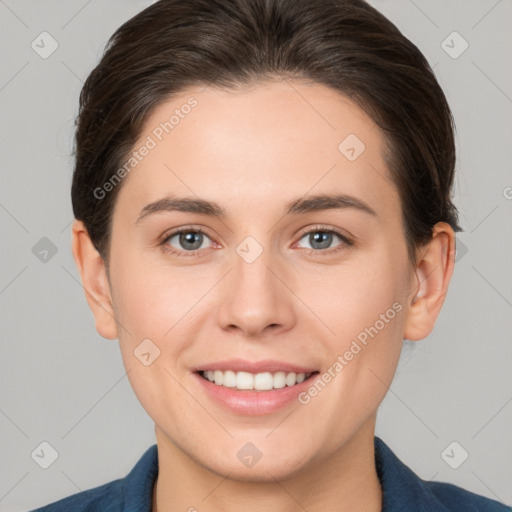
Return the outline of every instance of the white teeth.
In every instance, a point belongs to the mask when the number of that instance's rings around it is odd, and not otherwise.
[[[236,388],[244,390],[248,390],[253,389],[254,382],[254,378],[252,374],[247,372],[237,372],[236,375]]]
[[[295,384],[296,382],[296,373],[292,372],[293,373],[288,373],[286,376],[286,384],[287,386],[291,386]]]
[[[254,389],[259,390],[269,390],[273,388],[273,378],[272,373],[266,372],[264,373],[259,373],[254,376]]]
[[[285,372],[276,372],[273,377],[273,387],[278,389],[282,388],[286,386],[286,376]]]
[[[223,384],[224,376],[222,371],[216,370],[214,372],[214,380],[216,384],[221,385]]]
[[[293,372],[287,373],[281,371],[273,373],[269,372],[265,372],[254,374],[242,371],[241,372],[214,370],[216,371],[209,370],[201,372],[204,377],[217,385],[221,385],[242,390],[253,390],[261,391],[284,388],[286,386],[292,386],[302,382],[312,374],[310,373],[297,373]]]
[[[236,376],[235,372],[231,371],[226,371],[225,373],[224,371],[223,385],[227,387],[236,387]]]

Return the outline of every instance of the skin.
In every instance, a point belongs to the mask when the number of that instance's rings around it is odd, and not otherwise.
[[[282,80],[236,90],[193,87],[156,108],[147,120],[137,146],[192,95],[199,103],[124,179],[114,210],[109,275],[82,222],[75,219],[72,231],[72,249],[99,334],[108,339],[119,339],[123,361],[133,390],[155,424],[160,470],[153,498],[153,510],[232,511],[295,510],[381,511],[382,494],[374,462],[375,416],[395,373],[404,338],[415,341],[429,336],[441,309],[454,267],[455,244],[453,230],[445,222],[435,225],[431,242],[418,249],[415,263],[409,261],[402,223],[400,199],[385,162],[383,133],[364,112],[341,94],[321,84]],[[200,364],[238,357],[247,360],[275,359],[327,371],[363,329],[372,325],[395,303],[403,309],[305,406],[296,401],[275,413],[254,417],[238,415],[213,402],[197,383],[190,370]],[[149,216],[135,224],[142,207],[168,194],[213,200],[228,211],[224,220],[195,213],[169,211]],[[284,205],[295,198],[335,192],[353,195],[374,208],[376,216],[350,208],[284,215]],[[206,231],[199,254],[186,258],[163,250],[164,244],[185,254],[189,246],[180,245],[178,236],[158,245],[172,229],[191,226]],[[146,367],[134,355],[133,350],[147,337],[160,348],[160,357]],[[337,148],[348,134],[355,134],[367,147],[352,163]],[[235,250],[250,235],[264,248],[260,256],[249,264]],[[264,455],[251,470],[242,464],[235,454],[249,441]],[[307,233],[337,229],[355,242],[350,246],[335,235],[324,250]]]

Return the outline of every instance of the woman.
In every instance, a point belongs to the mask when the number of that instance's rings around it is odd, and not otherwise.
[[[395,373],[404,339],[417,342],[430,334],[441,310],[454,267],[457,211],[451,200],[455,158],[452,116],[443,93],[423,55],[388,20],[363,1],[267,0],[160,0],[127,22],[113,35],[101,61],[83,85],[76,135],[76,161],[72,189],[74,215],[72,250],[99,333],[107,339],[119,339],[123,361],[133,390],[155,424],[156,440],[127,477],[75,495],[37,510],[193,511],[268,510],[390,511],[511,510],[507,506],[447,483],[421,481],[375,434],[376,414]]]

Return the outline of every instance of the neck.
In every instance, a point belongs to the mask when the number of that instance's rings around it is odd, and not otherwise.
[[[279,510],[283,512],[295,512],[300,509],[315,512],[334,510],[341,512],[382,512],[382,491],[376,470],[374,455],[374,437],[375,415],[342,446],[326,458],[312,462],[286,480],[276,481],[269,476],[269,481],[255,482],[234,480],[218,474],[199,464],[182,451],[157,427],[156,432],[158,450],[159,470],[157,481],[154,487],[152,512],[168,512],[176,510],[195,512],[239,512],[241,506],[245,512],[254,512],[264,510]]]

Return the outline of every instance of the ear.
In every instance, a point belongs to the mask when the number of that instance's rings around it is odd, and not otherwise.
[[[449,224],[440,221],[433,227],[431,240],[418,251],[414,276],[415,283],[409,296],[410,300],[404,330],[404,338],[411,341],[421,340],[428,336],[432,331],[445,299],[455,263],[455,236],[453,230]]]
[[[112,340],[118,338],[117,327],[114,315],[112,298],[109,281],[104,262],[91,240],[87,230],[83,222],[75,219],[72,226],[72,251],[74,259],[80,273],[83,286],[88,304],[92,311],[95,318],[95,326],[98,333],[103,337]]]

